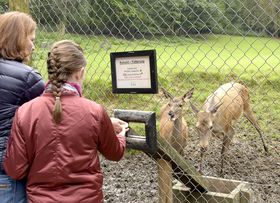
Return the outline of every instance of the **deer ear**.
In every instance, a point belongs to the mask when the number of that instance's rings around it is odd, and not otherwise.
[[[171,95],[168,91],[163,88],[161,88],[162,91],[165,97],[169,99],[173,99],[175,97]]]
[[[200,111],[195,107],[194,103],[193,105],[191,101],[190,104],[190,105],[194,113],[196,114]]]
[[[182,98],[184,102],[185,101],[191,99],[193,95],[194,90],[194,86],[193,88],[188,91],[188,92],[184,94]]]
[[[220,107],[221,107],[223,103],[222,102],[218,104],[213,107],[210,111],[211,114],[215,114]]]

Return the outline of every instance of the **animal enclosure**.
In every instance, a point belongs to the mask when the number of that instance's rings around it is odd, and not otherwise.
[[[250,106],[263,135],[264,141],[268,149],[266,153],[258,132],[244,116],[240,117],[232,127],[235,133],[224,155],[223,174],[220,173],[221,155],[224,134],[209,137],[209,144],[203,156],[203,166],[200,172],[206,176],[244,181],[248,183],[254,194],[253,203],[279,203],[280,195],[280,99],[280,4],[278,0],[214,0],[210,1],[204,0],[99,0],[29,0],[29,11],[38,24],[36,46],[31,65],[37,68],[47,81],[46,60],[48,51],[53,42],[63,39],[70,39],[79,43],[84,50],[88,61],[83,92],[84,96],[104,105],[113,117],[113,109],[130,109],[155,112],[159,125],[160,109],[168,101],[161,91],[157,94],[113,94],[111,82],[110,53],[114,52],[156,49],[159,89],[164,88],[174,96],[181,96],[194,86],[194,91],[191,100],[198,110],[202,110],[204,101],[222,85],[231,82],[236,82],[246,86],[250,99]],[[160,201],[158,186],[158,167],[155,161],[140,151],[127,150],[124,159],[117,163],[107,161],[102,158],[101,165],[104,172],[104,198],[106,203],[155,203]],[[197,122],[195,114],[187,102],[182,115],[188,125],[188,139],[181,155],[199,171],[201,156],[200,139],[196,127]],[[0,13],[9,10],[8,1],[0,0]],[[144,135],[144,128],[140,125],[131,122],[131,127]],[[157,133],[160,134],[160,128],[157,124]],[[178,183],[173,177],[173,185]]]

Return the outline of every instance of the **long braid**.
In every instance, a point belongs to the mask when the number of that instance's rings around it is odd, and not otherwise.
[[[61,88],[62,84],[66,82],[67,79],[63,80],[62,81],[60,76],[59,78],[59,69],[60,69],[59,65],[59,61],[55,53],[56,52],[53,52],[49,54],[49,57],[47,62],[48,66],[48,70],[49,78],[51,84],[52,92],[55,98],[55,104],[53,112],[53,117],[55,122],[59,124],[62,119],[62,108],[60,96],[61,96]]]
[[[53,112],[53,118],[56,123],[60,123],[62,119],[62,105],[61,100],[62,88],[63,84],[67,82],[68,78],[74,73],[82,68],[86,66],[86,60],[83,54],[81,47],[72,41],[67,40],[63,40],[54,44],[51,50],[48,55],[47,65],[48,71],[49,80],[51,85],[51,89],[54,97],[55,97],[55,104]]]

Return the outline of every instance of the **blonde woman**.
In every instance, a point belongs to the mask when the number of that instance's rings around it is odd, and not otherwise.
[[[40,95],[44,90],[44,83],[38,72],[24,63],[28,61],[35,47],[34,45],[36,24],[30,16],[24,13],[18,12],[10,12],[0,15],[0,187],[0,202],[3,203],[12,203],[10,202],[22,203],[26,202],[25,187],[25,181],[16,181],[7,176],[3,166],[3,155],[6,147],[12,124],[12,120],[16,111],[16,109],[24,103]]]
[[[17,110],[13,124],[11,135],[4,165],[8,175],[16,179],[21,179],[27,177],[27,195],[29,203],[37,203],[41,202],[54,203],[60,202],[75,203],[98,203],[103,202],[102,186],[103,184],[103,176],[99,160],[98,151],[107,159],[116,161],[120,160],[123,156],[126,144],[124,135],[127,130],[127,123],[119,120],[121,129],[114,128],[112,123],[104,108],[101,105],[82,97],[82,85],[85,73],[86,61],[82,50],[79,45],[71,41],[65,40],[54,44],[48,56],[47,62],[49,82],[43,95],[31,101],[26,103]]]

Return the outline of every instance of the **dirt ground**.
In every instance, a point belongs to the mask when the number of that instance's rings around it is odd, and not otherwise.
[[[224,168],[225,172],[224,178],[246,181],[249,182],[255,194],[254,203],[280,203],[280,158],[279,154],[280,150],[280,140],[269,141],[270,151],[269,155],[265,155],[260,139],[249,139],[244,135],[237,135],[234,139],[227,157],[227,161]],[[157,167],[154,161],[143,153],[137,153],[133,154],[127,153],[124,159],[117,163],[108,161],[102,159],[101,164],[105,175],[104,182],[104,192],[105,202],[110,203],[154,203],[158,202],[157,180]],[[205,175],[219,177],[219,166],[220,160],[221,140],[212,138],[210,147],[206,154],[202,172]],[[196,168],[198,168],[200,155],[197,143],[198,140],[194,137],[190,137],[188,146],[185,149],[185,153],[184,157],[192,162]]]

